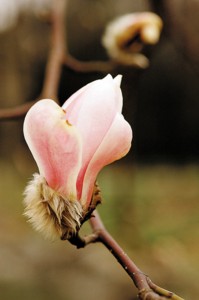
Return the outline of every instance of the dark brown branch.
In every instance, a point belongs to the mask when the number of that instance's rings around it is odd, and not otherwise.
[[[133,281],[138,290],[138,295],[139,299],[144,300],[164,300],[168,299],[175,300],[184,300],[180,297],[171,292],[164,289],[154,284],[147,275],[143,273],[129,257],[108,232],[104,226],[97,212],[95,211],[90,219],[90,223],[93,230],[93,233],[89,236],[82,238],[78,235],[70,240],[69,241],[78,248],[84,247],[88,244],[97,242],[101,242],[111,253],[116,259]]]

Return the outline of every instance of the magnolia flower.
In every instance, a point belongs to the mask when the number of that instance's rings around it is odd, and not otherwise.
[[[148,44],[153,45],[157,43],[159,39],[163,24],[161,18],[157,15],[153,13],[149,12],[143,12],[141,13],[132,13],[121,16],[117,18],[108,24],[106,28],[105,32],[102,38],[102,43],[106,50],[108,54],[112,59],[121,64],[137,66],[143,68],[147,67],[149,62],[147,58],[139,52],[143,49],[143,46]]]
[[[36,229],[42,232],[48,237],[53,238],[58,236],[64,239],[68,239],[77,233],[92,204],[92,196],[96,178],[100,170],[106,165],[126,155],[130,148],[132,137],[132,131],[130,126],[124,119],[121,113],[123,101],[120,87],[121,77],[119,74],[114,80],[109,74],[104,79],[95,81],[83,87],[69,98],[61,108],[54,100],[47,99],[41,100],[31,107],[25,118],[24,125],[24,135],[27,143],[38,166],[39,174],[34,174],[33,179],[28,185],[25,190],[25,214]]]

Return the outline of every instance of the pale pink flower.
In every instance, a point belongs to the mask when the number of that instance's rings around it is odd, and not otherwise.
[[[25,213],[35,228],[50,237],[59,236],[66,239],[75,234],[79,230],[81,223],[91,204],[94,185],[99,171],[106,165],[126,155],[130,148],[132,137],[132,131],[130,125],[126,122],[121,113],[123,101],[120,87],[121,77],[120,75],[114,79],[109,75],[103,79],[95,81],[87,85],[75,93],[66,101],[62,107],[52,100],[48,99],[41,100],[31,107],[25,118],[24,125],[24,136],[29,147],[38,166],[39,174],[35,174],[33,180],[30,182],[25,191]]]

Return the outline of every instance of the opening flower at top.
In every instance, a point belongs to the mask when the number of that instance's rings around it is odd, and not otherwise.
[[[42,232],[48,237],[53,238],[58,236],[63,239],[67,239],[76,234],[89,211],[92,204],[93,192],[97,176],[100,170],[106,165],[111,163],[127,154],[131,146],[132,136],[132,131],[130,126],[125,120],[121,113],[123,102],[120,86],[121,78],[119,74],[114,80],[110,74],[103,79],[95,81],[88,84],[75,93],[64,103],[62,107],[52,100],[48,99],[41,100],[31,107],[25,118],[24,125],[24,135],[27,143],[38,166],[39,174],[34,174],[33,179],[27,186],[25,190],[25,214],[36,229]]]

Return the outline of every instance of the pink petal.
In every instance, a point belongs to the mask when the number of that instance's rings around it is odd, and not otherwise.
[[[123,102],[123,98],[120,86],[121,84],[122,79],[122,75],[118,75],[112,80],[114,81],[115,89],[116,93],[118,94],[117,101],[117,111],[121,113],[122,112]]]
[[[118,111],[121,112],[123,103],[123,100],[121,91],[120,87],[122,78],[122,75],[118,75],[113,79],[111,75],[109,74],[103,79],[96,80],[88,84],[81,88],[76,92],[68,99],[65,102],[62,107],[65,111],[68,110],[69,105],[73,102],[79,101],[79,98],[81,98],[81,95],[86,92],[89,88],[99,83],[101,85],[103,85],[105,80],[111,84],[113,83],[115,87],[116,93],[117,94],[118,92],[118,95],[116,99],[116,104],[118,108]],[[114,82],[111,82],[112,81]]]
[[[131,146],[132,136],[132,130],[128,122],[126,122],[121,114],[117,113],[113,123],[93,157],[89,164],[84,177],[82,195],[80,200],[83,206],[87,207],[89,204],[92,196],[93,188],[96,178],[99,172],[104,166],[113,162],[114,161],[119,159],[127,154]]]
[[[76,128],[68,123],[65,118],[65,112],[52,100],[45,99],[38,102],[30,109],[26,116],[24,123],[24,136],[29,147],[38,166],[40,174],[44,176],[49,186],[60,193],[61,195],[65,196],[71,200],[77,199],[76,190],[76,182],[81,163],[82,147],[80,138]]]
[[[71,124],[75,125],[80,131],[82,138],[83,148],[82,165],[77,184],[78,196],[82,195],[81,194],[82,185],[85,171],[93,155],[108,131],[115,117],[116,113],[122,109],[122,94],[119,86],[121,81],[120,76],[113,80],[110,74],[102,80],[98,80],[91,83],[73,95],[63,106],[66,111],[66,116]]]

